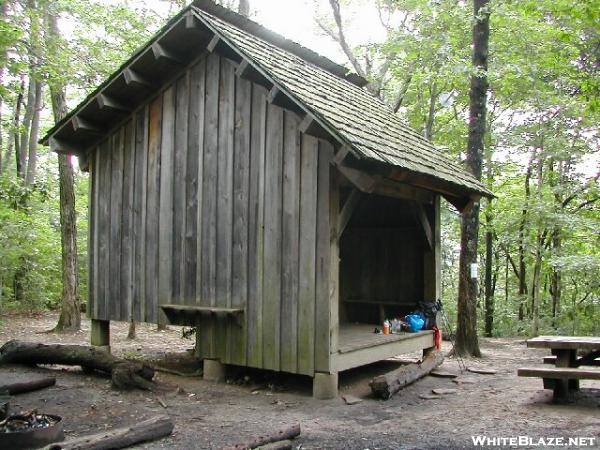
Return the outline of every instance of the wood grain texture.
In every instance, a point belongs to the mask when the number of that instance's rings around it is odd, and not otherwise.
[[[100,166],[100,156],[101,146],[94,149],[90,159],[90,183],[91,199],[89,208],[90,236],[90,240],[87,247],[91,250],[89,257],[90,264],[89,291],[89,307],[87,313],[88,317],[94,319],[98,317],[99,277],[99,222],[98,220],[100,211],[99,204]]]
[[[98,209],[99,210],[98,233],[99,247],[98,245],[99,259],[98,269],[99,275],[97,306],[97,319],[107,320],[109,316],[108,303],[109,303],[110,287],[110,210],[111,160],[110,153],[111,145],[108,139],[100,145],[99,170],[99,183],[98,190],[103,194],[99,196]]]
[[[174,175],[175,156],[176,152],[175,143],[176,98],[175,86],[172,86],[163,93],[162,121],[160,157],[161,158],[160,171],[159,213],[158,252],[158,305],[167,304],[173,302],[173,278],[175,259],[174,261],[173,242],[179,231],[173,228],[174,222],[173,218],[175,206],[174,201],[174,185],[177,179]],[[166,324],[166,317],[159,307],[158,320],[160,324]]]
[[[274,370],[280,370],[280,336],[281,324],[280,320],[281,296],[281,268],[282,254],[281,250],[282,240],[281,222],[282,218],[282,177],[283,143],[283,110],[269,103],[267,110],[266,144],[265,161],[265,223],[263,293],[263,367]]]
[[[249,198],[251,105],[251,83],[236,76],[235,97],[234,139],[233,184],[233,203],[232,284],[231,303],[232,307],[243,307],[247,306],[248,290],[248,272]],[[228,352],[227,359],[235,364],[246,365],[246,346],[245,337],[247,325],[247,317],[244,317],[243,328],[229,320],[228,324]]]
[[[123,129],[121,128],[114,133],[111,139],[111,177],[110,200],[110,255],[109,268],[110,278],[109,303],[108,313],[110,318],[121,320],[120,308],[121,296],[120,287],[121,268],[120,264],[121,260],[121,236],[123,185],[123,153],[124,149],[123,140]]]
[[[187,146],[187,154],[185,184],[185,216],[184,257],[184,289],[183,294],[184,304],[193,305],[199,301],[199,290],[201,283],[199,276],[199,238],[201,231],[198,227],[200,210],[198,206],[201,195],[202,166],[204,119],[205,73],[205,63],[203,59],[190,69],[190,95],[187,131],[188,135]]]
[[[201,304],[205,306],[217,306],[216,299],[216,254],[217,184],[218,133],[219,127],[219,84],[220,68],[219,57],[214,54],[210,54],[207,59],[204,134],[204,149],[202,195],[202,219],[201,224],[202,228],[201,243]],[[205,357],[214,358],[214,324],[209,321],[202,321],[198,338],[201,345],[201,352]]]
[[[162,95],[150,102],[149,109],[148,135],[147,180],[146,211],[146,238],[145,267],[145,295],[146,303],[145,320],[152,323],[157,323],[158,317],[158,262],[159,218],[160,213],[159,209],[160,179],[160,153],[162,118]]]
[[[132,319],[133,311],[133,284],[132,280],[133,272],[133,241],[135,233],[133,226],[134,173],[135,153],[135,145],[133,128],[133,124],[130,120],[124,126],[123,181],[122,213],[121,250],[121,295],[120,314],[121,320],[128,321]]]
[[[312,136],[304,135],[302,139],[300,183],[300,204],[299,219],[301,238],[299,249],[299,282],[298,305],[298,351],[297,356],[298,372],[309,375],[314,374],[315,312],[316,255],[317,191],[318,151],[318,140]]]
[[[134,320],[140,322],[145,320],[146,303],[145,290],[145,240],[146,223],[145,219],[146,213],[147,147],[148,107],[143,108],[135,114],[135,151],[134,210],[133,225],[135,230],[135,234],[133,252],[133,312]]]
[[[247,365],[254,367],[262,367],[263,355],[263,294],[264,252],[265,170],[266,123],[266,89],[253,84],[252,88],[251,111],[250,163],[249,194],[249,213],[248,226],[249,230],[248,253],[248,289],[247,320],[247,335],[246,339]]]
[[[330,204],[330,162],[333,157],[333,147],[327,142],[320,140],[319,145],[318,177],[317,184],[317,239],[316,262],[316,297],[315,320],[315,371],[324,372],[329,372],[331,366],[330,362],[330,317],[331,313],[330,308],[329,282],[330,274],[330,218],[329,214]]]
[[[232,63],[228,60],[220,58],[219,114],[218,152],[217,175],[217,243],[216,256],[217,260],[216,287],[216,304],[221,307],[231,307],[232,271],[232,239],[233,217],[233,177],[235,90],[235,69]],[[217,317],[215,336],[217,357],[225,360],[227,356],[227,340],[228,322]]]
[[[184,303],[184,277],[185,273],[184,250],[186,207],[186,186],[188,138],[189,86],[189,77],[186,73],[175,82],[175,112],[173,136],[174,140],[174,164],[170,175],[173,185],[173,209],[172,232],[173,236],[172,251],[172,301],[179,303]]]
[[[283,168],[282,191],[282,256],[281,279],[281,312],[280,316],[281,328],[281,370],[294,373],[297,371],[298,340],[298,308],[299,266],[299,214],[300,192],[300,134],[298,129],[300,120],[296,114],[285,110],[284,117]]]

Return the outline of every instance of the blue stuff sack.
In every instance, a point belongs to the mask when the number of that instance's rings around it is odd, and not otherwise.
[[[409,327],[409,331],[412,332],[416,332],[421,331],[425,323],[424,319],[418,314],[410,314],[405,317],[405,321],[406,321]]]

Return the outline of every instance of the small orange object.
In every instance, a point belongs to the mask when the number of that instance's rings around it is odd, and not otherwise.
[[[383,324],[383,334],[387,335],[390,334],[390,325],[389,321],[385,320]]]
[[[442,335],[441,330],[440,330],[435,326],[432,328],[434,332],[434,339],[435,347],[437,350],[441,350],[442,342]]]

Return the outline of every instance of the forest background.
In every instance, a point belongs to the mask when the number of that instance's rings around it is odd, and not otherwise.
[[[600,334],[600,0],[491,0],[488,110],[484,154],[483,180],[498,198],[482,202],[479,256],[479,332],[488,336],[532,335],[541,333]],[[52,86],[61,85],[72,108],[99,84],[155,32],[166,19],[185,5],[186,1],[162,0],[147,2],[128,0],[0,0],[0,311],[37,311],[59,308],[63,294],[58,156],[38,144],[39,136],[54,123]],[[467,141],[473,10],[467,0],[306,0],[316,28],[343,63],[371,81],[367,89],[381,98],[403,118],[455,160],[464,161]],[[443,212],[443,300],[449,320],[455,322],[460,244],[460,216],[446,203]],[[77,226],[78,296],[86,303],[88,175],[78,170],[76,161],[64,160],[73,164]],[[250,0],[248,14],[255,18],[267,2]],[[286,15],[285,2],[271,2],[270,10]],[[237,10],[240,6],[236,0],[220,2]],[[377,38],[373,40],[365,28],[377,28]],[[370,11],[368,23],[360,12]]]

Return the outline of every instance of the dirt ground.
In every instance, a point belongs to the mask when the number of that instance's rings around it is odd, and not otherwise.
[[[341,397],[326,402],[311,398],[311,378],[258,371],[238,371],[225,383],[206,382],[197,377],[184,377],[158,372],[157,379],[174,387],[172,392],[159,395],[141,391],[121,392],[113,390],[106,378],[82,373],[80,369],[53,367],[35,368],[9,365],[0,367],[0,379],[7,380],[51,373],[57,376],[57,385],[51,388],[13,397],[12,412],[36,408],[42,412],[63,415],[66,435],[70,437],[90,434],[105,429],[128,424],[160,414],[167,414],[176,422],[173,436],[136,447],[147,449],[216,449],[243,441],[249,437],[301,423],[302,434],[295,442],[295,449],[435,449],[474,448],[471,436],[505,437],[528,436],[538,443],[538,438],[561,437],[596,437],[595,446],[585,448],[600,448],[600,382],[584,381],[576,402],[564,406],[551,403],[551,391],[543,390],[541,380],[516,377],[516,367],[540,363],[545,352],[526,348],[521,339],[486,339],[481,341],[484,357],[479,360],[466,360],[467,367],[494,368],[496,375],[482,375],[466,372],[458,376],[461,383],[429,376],[403,390],[387,402],[370,397],[368,381],[375,375],[398,366],[398,361],[387,361],[340,374],[340,395],[351,394],[363,400],[356,405],[346,405]],[[154,325],[137,325],[138,337],[132,341],[126,340],[127,324],[114,322],[111,326],[113,353],[128,358],[142,358],[183,371],[194,372],[199,365],[189,356],[194,341],[182,339],[180,327],[171,327],[165,331],[157,331]],[[0,316],[0,345],[12,338],[49,343],[89,343],[89,321],[85,320],[82,332],[63,335],[43,333],[56,323],[57,316]],[[435,388],[453,388],[458,392],[437,399],[422,399]],[[459,372],[457,360],[448,357],[441,368]],[[549,448],[531,445],[518,448]],[[485,448],[510,448],[497,446]]]

